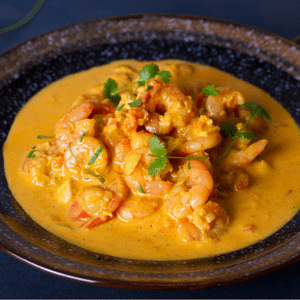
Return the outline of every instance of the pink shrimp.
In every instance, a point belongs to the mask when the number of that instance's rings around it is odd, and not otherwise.
[[[118,208],[117,213],[118,217],[122,220],[127,221],[135,219],[142,219],[155,212],[161,205],[162,201],[160,198],[154,197],[144,197],[137,199],[133,199],[127,200]]]
[[[109,183],[101,186],[93,186],[84,188],[77,193],[75,200],[71,205],[69,214],[70,218],[74,221],[85,221],[83,225],[84,225],[86,229],[89,229],[102,224],[110,220],[113,216],[113,214],[116,210],[123,202],[126,198],[128,193],[128,189],[123,180],[119,177]]]
[[[69,143],[79,138],[84,133],[88,132],[90,136],[95,136],[95,129],[96,121],[93,119],[89,119],[92,113],[94,114],[101,115],[113,114],[115,110],[111,106],[103,104],[99,100],[95,99],[89,99],[85,100],[78,105],[73,108],[58,121],[55,126],[55,137],[56,143],[59,149],[63,154],[68,148]]]
[[[268,140],[264,139],[263,139],[249,145],[246,149],[241,150],[231,149],[227,156],[225,158],[226,163],[229,164],[233,164],[239,167],[242,167],[247,165],[251,162],[264,150],[268,143]]]
[[[231,111],[239,106],[245,102],[245,100],[243,96],[240,92],[235,91],[230,88],[226,87],[219,87],[215,89],[219,91],[219,92],[220,93],[215,96],[208,96],[206,100],[206,108],[208,115],[209,116],[215,120],[222,120],[222,118],[226,117],[227,111]]]
[[[184,126],[195,116],[196,108],[194,101],[183,93],[177,86],[167,83],[165,83],[158,79],[152,79],[148,85],[152,87],[148,92],[143,92],[136,97],[141,98],[142,104],[147,110],[151,116],[148,122],[145,123],[145,128],[152,133],[160,132],[167,135],[173,128],[179,128]]]
[[[178,184],[174,186],[174,187],[168,195],[166,199],[166,207],[169,214],[176,219],[180,219],[186,217],[199,207],[205,204],[213,188],[213,179],[210,173],[204,164],[197,160],[190,160],[185,163],[183,167],[185,173],[188,177],[193,182],[193,186],[188,190],[186,186],[182,184]]]

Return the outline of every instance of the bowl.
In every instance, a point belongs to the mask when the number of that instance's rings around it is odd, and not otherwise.
[[[49,32],[27,41],[3,53],[0,57],[0,129],[0,138],[2,147],[16,114],[28,99],[45,86],[66,75],[121,59],[156,60],[172,58],[181,59],[213,66],[232,74],[263,89],[282,104],[300,125],[300,47],[294,43],[277,36],[252,27],[225,21],[197,16],[148,14],[125,16],[94,20],[73,25]],[[240,250],[208,258],[177,261],[148,261],[125,259],[91,252],[68,243],[48,232],[32,221],[23,211],[11,194],[4,174],[3,155],[1,151],[0,172],[0,249],[6,253],[27,264],[48,273],[80,282],[111,287],[138,289],[198,289],[211,286],[232,284],[257,277],[300,259],[300,212],[280,230],[262,241]]]

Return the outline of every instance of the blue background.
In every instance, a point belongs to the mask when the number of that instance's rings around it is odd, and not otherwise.
[[[172,0],[153,0],[149,1],[133,0],[46,0],[43,6],[33,19],[23,26],[4,34],[0,35],[0,53],[26,40],[48,31],[79,22],[99,18],[120,15],[143,13],[156,13],[189,14],[212,17],[236,22],[256,27],[289,39],[300,35],[300,0],[294,0],[222,0]],[[123,290],[82,284],[53,276],[30,267],[1,252],[0,257],[0,298],[106,298],[258,298],[300,298],[300,261],[272,273],[256,279],[225,287],[221,286],[197,291],[151,291]],[[0,29],[13,24],[23,19],[35,5],[38,0],[0,0]]]

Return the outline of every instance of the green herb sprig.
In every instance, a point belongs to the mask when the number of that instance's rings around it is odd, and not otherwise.
[[[145,194],[146,193],[144,189],[143,188],[139,182],[138,184],[138,189],[141,193]]]
[[[149,140],[149,147],[152,153],[148,155],[151,156],[156,157],[156,159],[152,161],[149,165],[148,170],[148,174],[151,176],[157,175],[166,167],[168,158],[171,159],[178,159],[191,160],[196,159],[200,160],[204,159],[208,159],[208,157],[199,157],[187,156],[183,157],[177,156],[173,156],[167,155],[167,150],[166,150],[164,145],[159,139],[155,137],[151,137]]]
[[[42,135],[38,135],[37,138],[39,139],[50,138],[50,139],[55,137],[53,136],[48,136]]]
[[[141,103],[141,98],[138,99],[130,103],[129,104],[130,107],[136,107],[140,106],[142,102]]]
[[[71,154],[74,158],[77,164],[78,164],[78,160],[76,156],[72,150],[70,143],[68,143],[68,148]]]
[[[245,103],[241,105],[241,106],[249,110],[250,110],[250,117],[245,123],[239,131],[236,126],[228,122],[224,122],[220,124],[220,127],[224,132],[227,137],[231,138],[231,140],[229,144],[223,153],[221,157],[218,162],[218,166],[219,166],[227,154],[234,142],[237,138],[243,138],[254,141],[255,137],[253,133],[244,131],[245,128],[254,117],[259,116],[263,116],[267,118],[267,119],[271,119],[270,114],[269,116],[269,111],[260,105],[256,103]]]
[[[140,72],[140,80],[136,81],[121,89],[118,89],[117,84],[117,83],[114,79],[108,78],[106,82],[104,84],[103,93],[111,102],[116,104],[118,105],[121,99],[121,98],[118,94],[123,91],[131,87],[136,84],[139,86],[145,86],[146,82],[150,80],[156,76],[157,74],[164,82],[168,82],[172,74],[168,71],[159,71],[159,67],[155,64],[151,63],[149,64],[144,66]],[[149,90],[149,88],[146,89]]]
[[[215,96],[219,94],[220,93],[219,91],[215,89],[215,85],[209,85],[205,86],[202,90],[202,93],[206,96]]]
[[[85,135],[89,133],[89,131],[86,131],[82,134],[81,135],[79,139],[79,140],[81,143]]]
[[[105,146],[101,145],[94,154],[91,158],[87,165],[91,165],[94,164],[100,154],[104,148],[104,147]]]
[[[35,152],[36,147],[35,145],[29,153],[27,157],[28,158],[32,158],[36,157]]]

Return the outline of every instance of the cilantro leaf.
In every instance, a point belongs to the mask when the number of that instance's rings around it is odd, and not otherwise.
[[[143,188],[139,182],[138,185],[138,190],[142,193],[146,193],[144,189]]]
[[[137,82],[137,83],[139,87],[144,86],[145,86],[146,82],[146,81],[141,80]]]
[[[156,76],[159,72],[159,67],[156,65],[152,63],[151,64],[145,65],[140,72],[140,77],[141,81],[148,81]]]
[[[93,176],[99,180],[102,184],[105,183],[106,179],[100,174],[94,174]]]
[[[116,106],[115,110],[120,111],[124,108],[125,104],[122,105],[117,107]]]
[[[117,83],[114,79],[108,78],[104,85],[103,92],[106,98],[110,99],[110,101],[118,105],[121,99],[121,98],[117,93]]]
[[[228,122],[224,122],[220,124],[220,126],[221,130],[225,132],[226,136],[230,137],[234,137],[235,135],[238,130],[236,126]]]
[[[129,104],[130,107],[137,107],[141,105],[141,98],[137,99],[137,100],[130,103]]]
[[[146,92],[147,92],[153,88],[154,87],[149,85],[146,90]]]
[[[85,131],[80,137],[79,140],[81,143],[85,135],[89,133],[89,131]]]
[[[163,135],[163,133],[161,132],[155,132],[157,133],[153,133],[158,137],[159,137]]]
[[[241,105],[243,107],[250,110],[250,118],[252,118],[260,115],[266,117],[267,119],[271,119],[270,114],[269,116],[269,111],[260,105],[256,103],[245,103]]]
[[[239,132],[238,136],[239,138],[243,138],[254,141],[255,139],[255,137],[253,133],[249,132],[242,131],[244,132]]]
[[[202,90],[202,93],[206,96],[215,96],[219,94],[219,90],[218,92],[215,88],[215,85],[209,85],[205,86]]]
[[[255,137],[253,133],[244,131],[244,130],[249,123],[254,117],[259,116],[263,116],[269,119],[271,119],[270,114],[269,116],[269,111],[260,105],[256,103],[245,103],[240,106],[250,110],[250,116],[248,120],[247,120],[240,130],[237,130],[236,126],[232,124],[225,122],[220,125],[220,128],[225,131],[226,135],[232,138],[229,144],[223,153],[221,157],[218,162],[218,166],[220,164],[227,154],[230,148],[233,144],[236,138],[243,138],[248,139],[254,141]]]
[[[170,72],[168,71],[162,71],[160,72],[156,75],[160,76],[160,77],[164,82],[168,82],[169,81],[171,76],[172,76]]]
[[[167,159],[164,155],[164,157],[158,157],[149,164],[148,173],[151,176],[158,175],[166,166],[167,162]]]
[[[94,154],[88,163],[88,165],[90,165],[94,164],[100,154],[104,148],[103,145],[101,145]]]
[[[34,152],[36,151],[34,149],[30,151],[27,157],[28,158],[34,158],[36,156]]]
[[[167,150],[166,150],[164,145],[158,138],[152,137],[149,140],[149,147],[153,155],[160,157],[168,155],[167,154]]]
[[[191,166],[190,162],[188,162],[187,169],[190,170],[191,170]]]
[[[38,135],[37,138],[39,139],[50,138],[54,138],[54,136],[50,136]]]
[[[107,99],[108,99],[113,103],[118,105],[121,99],[121,98],[118,94],[123,91],[131,87],[136,84],[139,86],[145,86],[147,81],[151,80],[153,78],[157,75],[159,75],[164,82],[167,82],[171,76],[171,73],[168,71],[163,71],[159,72],[159,68],[156,64],[152,63],[149,64],[144,66],[140,72],[140,80],[138,81],[133,82],[127,86],[124,87],[118,90],[117,83],[114,79],[110,78],[108,78],[104,84],[103,91],[103,93]],[[147,91],[153,87],[149,86],[148,86]],[[122,109],[118,109],[116,110],[120,110]]]

